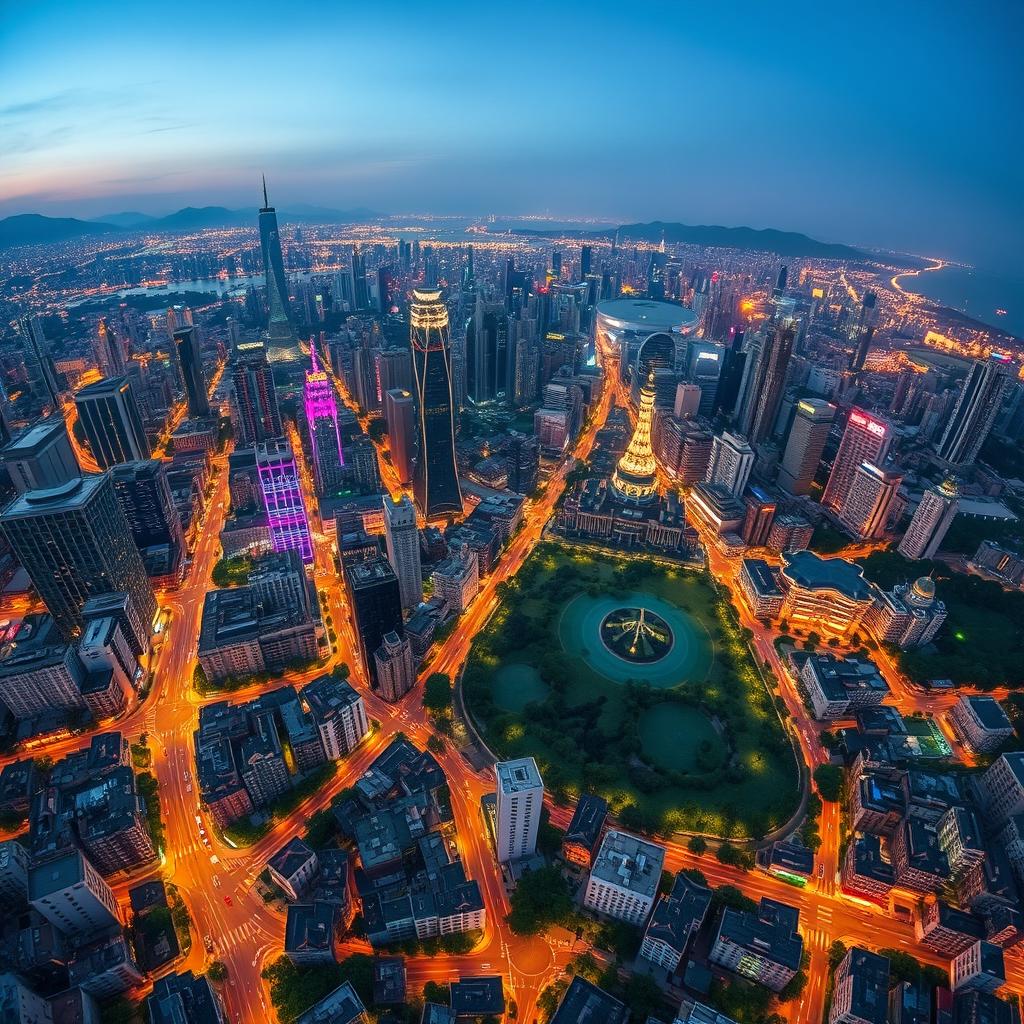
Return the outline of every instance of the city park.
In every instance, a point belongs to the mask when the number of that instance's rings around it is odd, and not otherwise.
[[[463,701],[473,724],[495,757],[535,757],[548,789],[560,799],[572,801],[585,791],[601,795],[623,826],[659,833],[690,832],[731,839],[760,838],[785,825],[797,808],[800,794],[798,766],[771,693],[761,675],[731,606],[705,570],[636,555],[622,555],[548,541],[540,544],[514,578],[501,586],[502,602],[487,626],[476,638],[462,677]]]

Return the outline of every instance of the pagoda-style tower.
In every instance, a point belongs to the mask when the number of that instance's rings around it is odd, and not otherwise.
[[[657,498],[657,467],[651,440],[652,421],[655,399],[654,374],[652,370],[640,392],[639,415],[634,433],[626,450],[620,459],[612,478],[612,486],[619,500],[633,504],[646,504]]]

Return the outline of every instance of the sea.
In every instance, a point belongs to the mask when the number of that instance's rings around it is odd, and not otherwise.
[[[1012,278],[957,265],[949,265],[938,270],[900,279],[900,284],[908,291],[921,295],[942,305],[957,309],[985,324],[1024,339],[1024,278]]]

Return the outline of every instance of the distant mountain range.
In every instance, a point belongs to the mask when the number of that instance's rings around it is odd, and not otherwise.
[[[713,225],[688,225],[676,222],[654,222],[621,225],[617,230],[620,243],[629,241],[660,242],[663,237],[666,242],[774,253],[784,257],[788,257],[859,261],[879,258],[871,253],[843,244],[821,242],[802,233],[744,227],[728,227]],[[607,228],[596,231],[583,231],[575,233],[563,231],[542,231],[530,229],[513,229],[516,234],[550,237],[563,237],[573,234],[582,239],[613,239],[617,229]],[[886,261],[904,263],[903,259],[894,260],[887,254]],[[921,261],[915,260],[908,265],[919,266]]]
[[[92,234],[191,231],[227,227],[256,227],[256,211],[252,209],[234,210],[217,206],[199,208],[187,207],[161,218],[131,211],[114,213],[89,221],[71,218],[53,218],[37,214],[16,215],[0,220],[0,248],[67,241]],[[664,237],[667,242],[768,252],[785,257],[860,261],[879,258],[868,252],[843,244],[821,242],[801,233],[775,230],[702,225],[694,226],[673,222],[654,222],[621,225],[617,230],[620,242],[633,241],[658,242]],[[338,210],[301,204],[277,212],[282,223],[358,223],[377,219],[384,215],[365,208]],[[528,228],[513,228],[511,233],[537,237],[576,237],[580,239],[612,239],[616,232],[614,228],[591,231],[547,231]],[[887,262],[910,266],[921,266],[919,259],[885,256]]]
[[[208,228],[257,226],[257,214],[253,209],[235,210],[213,206],[200,208],[187,207],[164,217],[154,217],[136,212],[118,212],[89,221],[72,218],[53,218],[38,214],[23,214],[0,219],[0,249],[24,245],[52,243],[70,240],[89,235],[116,233],[128,234],[139,231],[194,231]],[[298,204],[293,208],[278,210],[278,218],[284,223],[351,223],[377,219],[380,214],[366,208],[356,208],[345,211]]]

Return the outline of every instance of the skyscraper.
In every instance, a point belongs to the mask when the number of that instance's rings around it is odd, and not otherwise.
[[[657,498],[657,465],[652,446],[651,431],[655,399],[654,374],[652,369],[648,375],[647,383],[641,389],[637,423],[627,449],[619,459],[612,477],[612,487],[619,499],[634,504],[647,504]]]
[[[882,536],[891,515],[902,477],[899,473],[888,471],[868,462],[862,462],[855,470],[850,486],[838,509],[838,517],[843,526],[856,536],[863,539],[876,539]]]
[[[385,534],[388,558],[398,578],[402,608],[408,610],[414,608],[423,600],[423,589],[419,537],[415,509],[408,497],[404,495],[396,502],[388,495],[384,495]]]
[[[393,702],[398,700],[412,689],[416,681],[415,661],[408,636],[401,637],[393,631],[384,635],[381,645],[374,653],[374,660],[380,696],[386,701]]]
[[[734,495],[741,495],[747,484],[755,459],[753,449],[743,437],[728,431],[713,437],[710,461],[707,468],[706,479],[708,483],[723,486]]]
[[[861,463],[868,462],[877,466],[884,462],[891,440],[891,428],[887,421],[869,414],[855,407],[850,412],[840,445],[822,497],[822,505],[837,511],[848,494],[855,474]]]
[[[285,438],[277,438],[258,444],[255,449],[257,470],[271,534],[274,551],[297,550],[305,563],[313,561],[312,540],[295,459],[291,446]]]
[[[318,366],[316,340],[311,343],[312,368],[306,372],[304,386],[304,407],[313,459],[314,474],[318,493],[323,496],[335,493],[342,485],[344,473],[344,459],[338,421],[338,412],[333,388],[326,373]]]
[[[401,603],[398,578],[389,562],[382,557],[345,566],[345,574],[359,640],[359,653],[367,678],[376,689],[378,680],[374,655],[381,646],[385,635],[393,632],[401,639],[404,635]]]
[[[189,416],[208,417],[210,413],[206,381],[202,361],[199,339],[194,325],[177,329],[174,333],[174,343],[176,347],[186,392]]]
[[[75,395],[75,404],[93,456],[101,468],[105,469],[117,463],[150,458],[150,448],[136,400],[131,377],[125,376],[100,380],[81,389]]]
[[[850,338],[854,345],[854,351],[851,362],[851,370],[859,374],[863,369],[874,333],[877,316],[876,303],[876,294],[869,290],[864,293],[859,314],[850,329]]]
[[[111,377],[118,376],[124,372],[125,364],[125,354],[120,340],[114,330],[108,326],[105,318],[101,318],[97,324],[96,352],[100,369],[104,376]]]
[[[410,312],[411,335],[418,409],[419,451],[414,476],[414,493],[419,507],[427,519],[462,513],[462,496],[457,474],[454,439],[454,416],[450,360],[449,317],[439,289],[414,289]]]
[[[264,206],[259,210],[259,227],[263,262],[266,282],[268,313],[268,336],[272,348],[285,349],[284,358],[290,358],[295,342],[288,302],[288,287],[284,269],[277,218],[275,208],[270,206],[267,197],[265,177],[263,183]]]
[[[496,851],[499,862],[506,863],[533,856],[536,852],[537,837],[544,797],[544,787],[536,761],[531,757],[495,763],[496,787]]]
[[[802,399],[797,403],[793,422],[782,460],[777,484],[791,495],[805,495],[810,491],[837,409],[830,403],[821,399]]]
[[[0,456],[6,465],[12,482],[20,494],[32,490],[43,490],[59,486],[81,475],[81,471],[73,450],[63,416],[52,415],[35,423],[12,440],[3,450]]]
[[[926,490],[897,549],[907,559],[933,559],[957,513],[959,505],[959,489],[954,479],[950,478],[937,487]]]
[[[269,364],[264,342],[243,342],[236,346],[232,358],[232,378],[239,425],[239,443],[243,448],[284,434],[277,401],[273,371]]]
[[[117,501],[110,473],[82,477],[50,490],[31,491],[18,497],[5,511],[0,525],[32,582],[63,634],[71,637],[82,625],[82,605],[94,595],[123,591],[129,594],[143,623],[150,624],[156,613],[156,602],[128,524]]]
[[[747,406],[749,423],[743,423],[750,443],[755,445],[771,437],[779,411],[794,340],[794,331],[791,323],[778,325],[767,338],[761,350]]]
[[[412,480],[415,460],[416,434],[415,403],[411,392],[403,389],[392,389],[384,393],[384,416],[387,426],[391,459],[400,481],[403,485]]]
[[[39,317],[31,316],[21,318],[18,322],[18,328],[23,340],[25,361],[30,386],[40,399],[50,402],[55,412],[59,407],[59,389],[56,378],[56,374]]]
[[[506,398],[508,390],[508,336],[509,324],[503,303],[484,302],[482,294],[478,293],[473,315],[468,325],[466,343],[467,369],[467,395],[473,403],[479,404]]]
[[[988,360],[977,360],[972,366],[938,446],[938,456],[950,464],[962,467],[972,465],[989,433],[1000,407],[1004,393],[1012,378],[1010,372],[1011,366],[1008,357],[993,353]]]
[[[128,523],[134,543],[141,553],[147,548],[166,545],[170,548],[169,566],[177,567],[185,552],[185,543],[179,515],[175,507],[168,480],[167,464],[156,459],[120,464],[110,470],[118,503]]]

